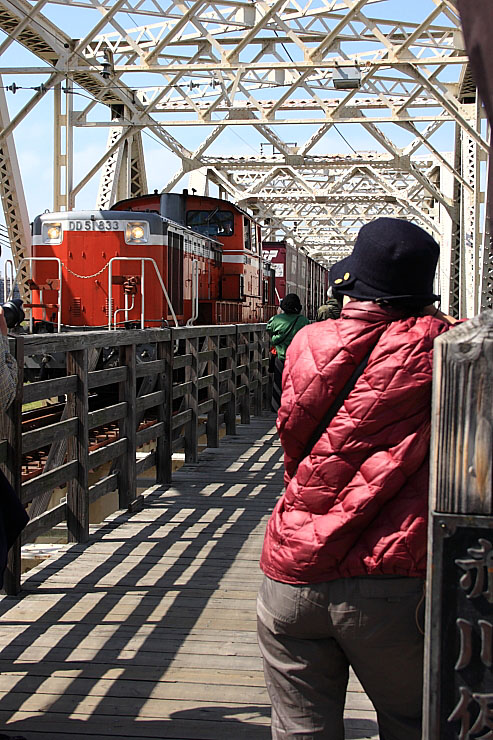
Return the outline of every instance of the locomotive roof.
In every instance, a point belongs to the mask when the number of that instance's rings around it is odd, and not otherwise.
[[[198,199],[214,201],[215,203],[222,204],[226,204],[233,207],[240,213],[248,217],[257,223],[256,219],[250,214],[235,203],[219,198],[207,195],[201,195],[179,192],[181,193],[148,193],[135,197],[123,199],[115,203],[113,207],[119,206],[121,204],[129,203],[137,201],[141,199],[156,197],[160,198],[163,195],[173,195],[183,197],[192,197]]]
[[[256,219],[250,214],[235,203],[219,198],[212,196],[206,196],[190,195],[189,193],[188,197],[191,197],[203,199],[207,199],[215,202],[219,204],[226,204],[231,206],[235,209],[240,213],[248,217],[256,222]]]

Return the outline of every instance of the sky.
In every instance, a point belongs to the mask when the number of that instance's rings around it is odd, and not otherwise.
[[[30,220],[42,212],[53,209],[53,93],[48,93],[37,107],[15,130],[15,141]],[[150,132],[145,132],[143,138],[149,191],[160,189],[179,166],[179,160]],[[360,126],[347,126],[333,128],[313,152],[350,154],[352,150],[374,150],[378,148],[375,141]],[[97,160],[105,150],[108,131],[103,128],[76,128],[75,133],[74,182],[77,183],[87,170],[88,164]],[[264,138],[250,127],[237,126],[228,128],[210,148],[206,154],[238,154],[249,156],[260,153],[260,144]],[[371,6],[371,15],[414,21],[422,21],[434,6],[431,0],[414,0],[411,4],[400,0],[386,0]],[[73,7],[46,6],[51,20],[58,24],[67,33],[79,38],[86,32],[83,23],[94,24],[99,16]],[[21,46],[14,42],[2,56],[2,67],[41,66],[40,61]],[[93,209],[95,204],[99,182],[99,173],[77,196],[76,209]],[[170,131],[192,151],[204,137],[204,132],[197,127],[180,130],[175,128]],[[11,117],[31,98],[33,90],[19,89],[14,93],[8,89],[5,93]],[[22,75],[16,74],[3,75],[3,85],[36,86],[45,78],[40,75]],[[434,143],[444,152],[453,148],[453,126],[446,124],[440,130]],[[287,126],[277,128],[284,141],[296,142],[300,135],[297,126]],[[381,125],[382,130],[398,143],[401,136],[403,146],[410,139],[406,132],[396,133],[396,127]],[[74,107],[80,109],[87,103],[82,90],[74,98]],[[100,109],[97,118],[108,117],[107,109]],[[4,251],[0,260],[0,268],[9,255]],[[184,179],[175,189],[179,190],[188,184]],[[309,135],[305,130],[302,135],[303,141]],[[369,7],[364,7],[365,14],[370,15]]]

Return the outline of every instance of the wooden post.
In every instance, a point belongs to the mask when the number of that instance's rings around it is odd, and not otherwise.
[[[258,327],[252,332],[253,336],[252,367],[254,383],[255,381],[253,404],[253,411],[254,415],[259,416],[262,410],[262,369],[261,364],[262,352],[260,334]]]
[[[493,693],[493,504],[492,477],[493,411],[493,312],[489,311],[443,335],[435,341],[431,447],[429,551],[428,563],[425,654],[425,683],[423,740],[445,740],[487,737],[484,732],[491,728],[491,704]]]
[[[23,336],[16,337],[14,354],[18,369],[16,395],[9,408],[3,416],[2,425],[2,437],[6,437],[8,444],[7,460],[4,467],[5,474],[19,499],[22,500],[21,485],[22,443],[22,408],[23,386],[24,350]],[[18,595],[21,590],[21,537],[19,537],[9,551],[7,565],[4,575],[4,590],[9,595]]]
[[[119,508],[128,508],[136,498],[137,485],[136,480],[136,436],[137,426],[136,403],[136,344],[121,346],[119,351],[120,359],[120,365],[126,366],[127,372],[125,381],[120,383],[119,394],[119,400],[127,402],[127,414],[120,424],[120,437],[127,439],[127,448],[125,453],[122,457],[119,480]]]
[[[164,391],[164,402],[158,406],[158,422],[162,422],[164,426],[164,434],[157,439],[156,446],[156,483],[169,483],[172,479],[172,408],[173,396],[172,392],[173,384],[173,350],[174,344],[172,330],[170,330],[170,339],[166,341],[160,341],[157,345],[157,358],[164,361],[165,365],[164,371],[160,373],[158,381],[158,390]]]
[[[191,362],[186,369],[186,381],[191,384],[191,388],[186,397],[186,404],[187,408],[191,413],[190,421],[187,423],[185,433],[185,462],[194,463],[198,461],[198,343],[199,341],[197,337],[187,337],[186,341],[187,353],[191,355]]]
[[[242,346],[247,348],[241,354],[238,350],[238,356],[241,369],[240,374],[240,386],[245,386],[245,391],[240,398],[240,419],[242,424],[250,424],[250,366],[249,347],[250,331],[240,330],[238,335],[239,339],[238,349]]]
[[[208,374],[213,376],[212,384],[208,388],[208,396],[212,403],[212,407],[207,416],[206,430],[208,447],[219,447],[219,351],[219,337],[215,335],[208,336],[208,348],[214,354],[208,365]]]
[[[261,372],[263,386],[262,395],[262,406],[263,410],[270,410],[272,393],[272,373],[269,372],[270,346],[270,339],[267,333],[264,325],[261,335],[261,355],[262,359]]]
[[[227,335],[227,347],[230,351],[230,356],[227,357],[226,365],[229,372],[229,377],[227,383],[227,388],[230,395],[229,401],[226,408],[225,415],[226,435],[236,435],[236,412],[237,398],[236,394],[237,360],[237,337],[238,329],[236,326],[236,333],[232,335]]]
[[[70,410],[68,415],[78,418],[78,429],[77,436],[68,438],[68,460],[77,460],[78,464],[76,478],[69,481],[67,485],[67,518],[68,538],[69,542],[86,542],[89,538],[89,507],[88,456],[89,438],[88,415],[88,349],[67,352],[67,375],[77,375],[77,389],[74,394],[70,394],[67,403]]]

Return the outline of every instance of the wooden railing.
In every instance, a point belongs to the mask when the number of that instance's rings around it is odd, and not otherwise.
[[[0,461],[22,503],[29,506],[31,518],[20,539],[10,551],[5,583],[6,593],[15,594],[20,591],[21,545],[31,542],[57,525],[67,522],[68,542],[83,542],[89,539],[89,505],[111,491],[118,491],[119,507],[132,510],[142,504],[142,497],[137,497],[137,477],[145,471],[155,467],[157,484],[171,482],[173,453],[183,450],[185,462],[197,462],[200,438],[205,435],[209,447],[218,447],[221,425],[227,434],[235,434],[237,413],[243,423],[250,423],[250,413],[259,414],[269,403],[268,351],[269,343],[264,324],[235,326],[191,327],[168,329],[91,332],[21,336],[11,342],[20,369],[17,396],[3,419],[0,447]],[[66,359],[66,376],[23,385],[21,371],[28,356],[57,356],[62,352]],[[61,396],[64,405],[60,420],[40,427],[22,431],[23,404],[45,401]],[[23,456],[41,451],[45,457],[43,471],[31,479],[22,481]],[[91,451],[90,432],[110,424],[119,426],[114,440]],[[53,489],[66,487],[66,500],[46,510]],[[108,474],[89,486],[89,472],[107,463],[111,465]],[[106,357],[112,352],[111,366],[100,370],[102,351]],[[153,449],[145,455],[136,452],[150,443]]]

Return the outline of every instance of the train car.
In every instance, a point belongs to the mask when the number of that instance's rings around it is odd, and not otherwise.
[[[40,330],[82,328],[113,328],[130,325],[146,327],[192,323],[215,324],[263,322],[275,313],[274,275],[271,265],[262,257],[259,225],[248,214],[227,201],[190,195],[185,191],[180,194],[152,194],[119,202],[109,210],[47,213],[37,217],[33,223],[32,311],[35,325]]]
[[[287,293],[297,293],[300,298],[305,315],[311,319],[315,319],[318,307],[325,302],[328,283],[328,269],[308,256],[304,252],[284,241],[264,241],[262,247],[264,256],[270,261],[276,274],[276,297],[278,305]]]
[[[325,267],[311,258],[310,259],[312,274],[312,286],[311,297],[314,313],[315,315],[318,307],[326,303],[327,299],[328,280],[329,270]]]

